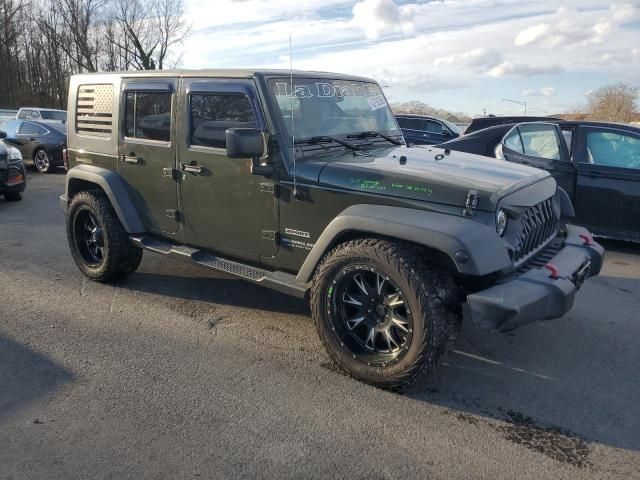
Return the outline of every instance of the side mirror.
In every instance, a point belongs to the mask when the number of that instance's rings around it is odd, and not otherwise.
[[[230,128],[225,131],[227,156],[230,158],[251,158],[264,156],[265,151],[264,138],[260,130],[251,128]]]
[[[7,133],[5,131],[1,130],[0,131],[0,139],[5,139],[7,137]]]

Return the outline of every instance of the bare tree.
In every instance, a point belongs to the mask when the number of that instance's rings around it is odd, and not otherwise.
[[[639,88],[620,82],[621,83],[603,86],[587,95],[587,109],[590,114],[590,119],[604,121],[621,122],[626,123],[631,122],[638,110],[638,95],[640,92]]]
[[[120,35],[112,33],[109,41],[114,43],[125,55],[128,60],[124,63],[131,64],[134,68],[145,70],[163,69],[171,47],[184,41],[190,30],[189,26],[184,18],[184,0],[116,0],[115,9],[115,18],[120,27]]]
[[[427,115],[432,116],[457,123],[463,123],[470,122],[471,118],[466,114],[459,112],[452,112],[442,109],[435,108],[425,103],[415,100],[399,103],[392,103],[391,107],[394,113],[403,114],[401,113],[408,114]]]
[[[183,43],[186,38],[191,32],[191,27],[185,20],[184,0],[156,0],[155,5],[155,21],[158,28],[160,40],[157,60],[158,68],[163,70],[167,57],[168,53],[171,47]]]

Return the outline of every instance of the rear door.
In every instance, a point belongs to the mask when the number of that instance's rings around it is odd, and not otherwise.
[[[575,207],[577,220],[599,235],[632,240],[640,240],[640,134],[616,128],[589,126],[580,126],[575,130],[574,152],[578,173],[577,178]]]
[[[441,123],[437,121],[433,120],[424,120],[424,124],[423,126],[424,130],[423,137],[426,143],[436,145],[447,141],[452,138],[451,134],[447,128]]]
[[[15,137],[16,139],[16,146],[21,152],[24,161],[31,163],[33,162],[33,154],[39,143],[40,134],[38,125],[32,122],[26,121],[21,123],[18,129]]]
[[[177,187],[173,173],[176,166],[176,143],[174,123],[171,113],[175,111],[177,79],[162,79],[162,81],[147,81],[133,79],[124,81],[121,103],[121,131],[119,137],[119,152],[118,171],[125,182],[130,196],[146,228],[157,233],[174,233],[178,231],[179,221],[177,210]]]
[[[401,126],[406,142],[416,144],[418,145],[427,143],[424,134],[427,132],[424,132],[423,127],[424,123],[422,119],[416,118],[407,117],[402,120]]]
[[[185,241],[190,244],[219,250],[226,249],[238,257],[249,258],[253,256],[271,257],[277,252],[276,235],[278,228],[278,208],[274,179],[251,174],[251,159],[228,158],[226,148],[226,129],[231,128],[255,128],[265,131],[265,122],[253,81],[246,79],[209,79],[195,78],[183,80],[180,109],[179,159],[181,172],[180,189],[181,207],[184,213]]]
[[[505,136],[502,141],[502,154],[506,160],[542,169],[549,171],[556,180],[559,186],[565,190],[574,199],[575,187],[575,169],[571,162],[566,142],[558,126],[553,124],[545,123],[522,123],[514,126]]]

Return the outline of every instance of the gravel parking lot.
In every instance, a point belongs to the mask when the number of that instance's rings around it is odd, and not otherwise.
[[[435,377],[422,379],[401,394],[382,391],[350,379],[334,370],[318,339],[304,302],[202,269],[147,253],[138,272],[118,286],[87,282],[71,259],[57,198],[64,186],[64,174],[31,175],[23,202],[0,202],[0,479],[75,478],[387,478],[640,478],[640,247],[610,242],[603,274],[586,282],[572,311],[560,320],[530,325],[505,335],[486,334],[467,324],[455,351]]]

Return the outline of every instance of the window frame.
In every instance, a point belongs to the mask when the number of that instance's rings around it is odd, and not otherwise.
[[[184,102],[186,115],[186,134],[185,145],[187,150],[197,152],[223,153],[226,155],[227,148],[193,145],[191,143],[192,120],[191,115],[191,95],[242,95],[247,98],[253,112],[257,129],[264,133],[266,129],[264,117],[261,110],[258,107],[257,94],[254,88],[248,83],[237,81],[230,82],[224,81],[202,80],[204,81],[194,81],[189,84],[185,91],[186,101]]]
[[[563,164],[570,164],[572,163],[564,137],[561,132],[560,127],[556,124],[548,122],[523,122],[513,125],[503,136],[500,142],[503,150],[506,149],[518,155],[534,160],[542,162],[560,162]],[[558,150],[559,158],[555,159],[547,158],[530,154],[525,152],[525,145],[520,128],[523,126],[546,126],[550,127],[554,134]],[[512,134],[513,130],[517,131],[522,148],[521,152],[511,149],[505,145],[505,139]]]
[[[122,114],[120,124],[120,134],[123,141],[128,143],[153,145],[155,146],[170,147],[173,143],[174,112],[175,92],[172,83],[166,82],[128,82],[123,86],[121,98],[121,110]],[[137,93],[144,93],[167,94],[170,98],[170,108],[169,113],[170,117],[169,134],[169,140],[160,140],[131,137],[126,134],[127,100],[128,93],[132,93],[135,95],[134,100],[134,134],[136,125]]]
[[[29,135],[34,137],[41,136],[38,132],[38,125],[32,121],[26,120],[22,122],[22,123],[19,127],[17,133],[19,135]],[[28,125],[27,124],[34,127],[35,131],[35,133],[26,133],[21,131],[23,127],[23,126]]]

